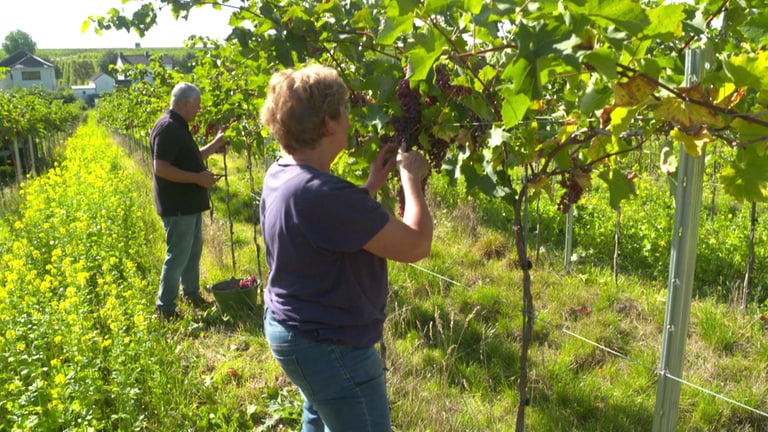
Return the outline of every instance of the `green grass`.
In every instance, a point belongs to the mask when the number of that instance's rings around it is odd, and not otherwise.
[[[661,338],[665,310],[668,249],[669,198],[658,192],[666,186],[649,182],[639,186],[639,197],[623,206],[624,250],[617,281],[612,277],[613,214],[599,188],[588,196],[577,217],[576,261],[571,272],[563,270],[562,241],[564,218],[542,200],[538,215],[531,210],[531,221],[541,216],[540,232],[528,228],[529,239],[537,238],[538,250],[533,251],[532,286],[537,317],[529,359],[529,405],[526,409],[526,431],[647,431],[652,429]],[[521,318],[521,276],[512,242],[509,210],[489,199],[469,197],[460,185],[452,185],[434,177],[427,189],[437,228],[431,257],[414,265],[390,263],[391,296],[384,340],[394,429],[400,431],[515,431],[520,364]],[[143,392],[144,414],[122,429],[153,430],[300,430],[301,397],[271,357],[257,320],[244,326],[225,318],[215,308],[203,314],[182,306],[188,318],[170,325],[151,324],[152,336],[142,339],[146,352],[164,355],[165,366],[154,365],[122,344],[112,352],[115,390]],[[727,273],[699,278],[692,308],[683,379],[758,409],[768,403],[768,341],[761,315],[767,309],[759,298],[763,284],[759,278],[748,309],[742,313],[729,306],[724,291],[739,273],[743,236],[744,208],[722,200],[720,217],[702,220],[701,233],[718,233],[719,250],[705,236],[697,265],[729,267]],[[266,277],[262,242],[252,223],[253,201],[244,157],[232,154],[227,157],[230,202],[227,208],[227,183],[221,182],[211,191],[215,210],[204,218],[206,231],[202,278],[205,284],[256,273]],[[682,386],[678,431],[760,431],[768,429],[768,419],[688,386]],[[134,314],[150,314],[163,251],[157,217],[143,222],[144,279],[150,281],[136,294]],[[133,157],[131,175],[146,189],[150,183],[145,158]],[[222,155],[214,155],[208,162],[215,172],[223,170]],[[264,169],[256,162],[255,182],[257,190]],[[151,213],[151,194],[146,193],[141,207]],[[99,389],[104,382],[93,376],[94,388],[80,384],[84,390]],[[102,412],[119,414],[117,407],[101,406]],[[581,337],[621,353],[616,356]],[[13,381],[0,381],[0,386],[7,389]],[[132,356],[125,360],[118,358],[123,351]],[[9,399],[0,399],[0,406],[8,407]]]

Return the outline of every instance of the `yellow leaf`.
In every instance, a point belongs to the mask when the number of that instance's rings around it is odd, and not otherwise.
[[[712,141],[713,139],[706,128],[702,128],[694,135],[689,134],[679,129],[674,129],[670,134],[673,139],[682,143],[686,152],[695,157],[701,157],[706,144]]]
[[[535,190],[539,190],[545,187],[549,186],[550,182],[548,177],[544,175],[540,175],[528,183],[529,187],[530,187]]]
[[[655,117],[675,123],[679,127],[688,130],[696,130],[704,125],[708,125],[718,127],[722,125],[720,118],[711,110],[707,107],[685,101],[675,97],[669,97],[661,100],[653,110]],[[694,99],[702,101],[698,96]]]
[[[634,106],[640,104],[648,99],[653,94],[657,87],[657,84],[646,78],[641,75],[635,75],[625,82],[617,83],[613,84],[614,98],[614,106]]]
[[[718,92],[715,104],[716,106],[724,108],[730,108],[737,104],[746,94],[746,88],[733,89],[723,88],[718,91]],[[727,87],[734,87],[731,85]]]

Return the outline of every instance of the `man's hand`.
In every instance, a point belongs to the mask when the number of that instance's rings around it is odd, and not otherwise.
[[[202,172],[198,173],[198,178],[196,183],[201,186],[207,188],[211,187],[211,186],[219,181],[219,177],[214,174],[210,171],[207,170]]]

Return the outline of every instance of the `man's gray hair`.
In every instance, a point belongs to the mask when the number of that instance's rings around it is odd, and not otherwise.
[[[179,82],[173,89],[171,94],[170,105],[171,107],[175,107],[184,102],[193,100],[201,94],[199,89],[194,85],[190,83],[186,82]]]

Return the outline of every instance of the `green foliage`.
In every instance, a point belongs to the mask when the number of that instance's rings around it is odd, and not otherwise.
[[[116,65],[118,56],[118,53],[113,50],[107,50],[102,53],[97,62],[97,71],[100,72],[105,73],[109,75],[113,75],[112,67]]]
[[[0,143],[5,144],[11,141],[14,137],[23,139],[29,136],[45,137],[55,133],[69,131],[78,119],[81,105],[62,92],[54,92],[39,88],[23,89],[15,87],[12,91],[0,91]]]
[[[7,55],[11,55],[20,50],[26,51],[32,54],[36,53],[37,46],[36,44],[29,34],[21,30],[17,29],[6,35],[2,45],[3,49]]]

